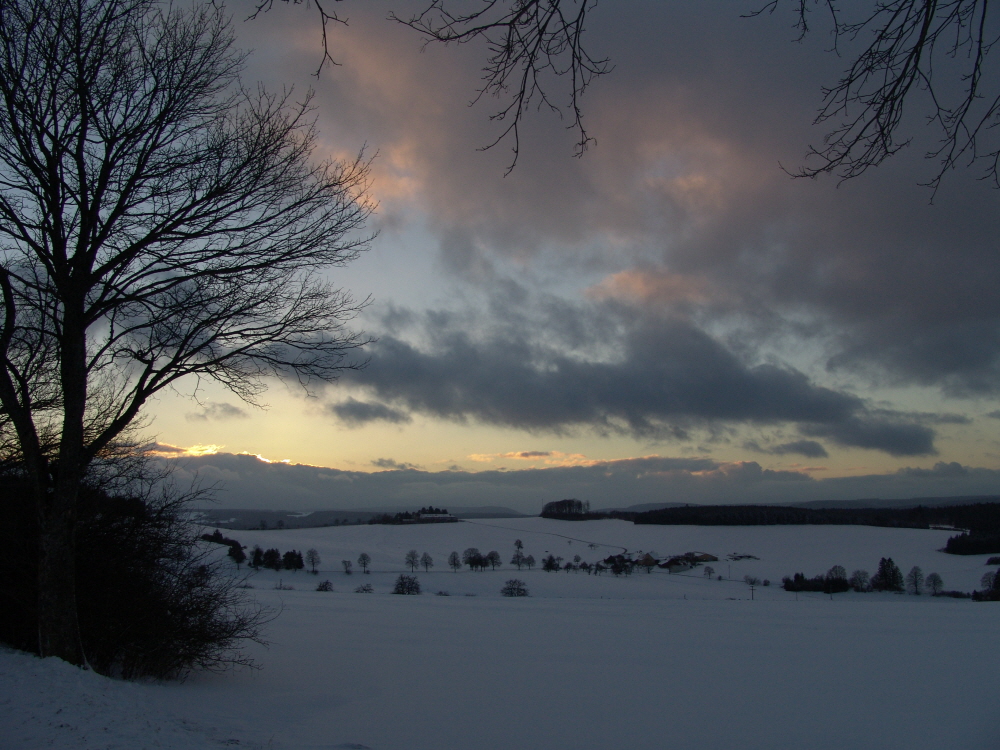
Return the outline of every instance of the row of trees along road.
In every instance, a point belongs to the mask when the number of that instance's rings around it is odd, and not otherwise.
[[[209,377],[254,403],[271,374],[308,383],[332,379],[365,338],[346,327],[360,306],[346,293],[328,286],[319,271],[352,260],[367,244],[360,232],[373,206],[366,197],[368,164],[363,157],[339,163],[313,161],[316,133],[309,113],[309,96],[277,95],[239,85],[242,60],[221,5],[207,2],[174,6],[150,0],[83,0],[71,3],[10,0],[0,12],[0,282],[4,306],[0,335],[0,443],[4,457],[30,482],[38,525],[38,652],[86,665],[78,627],[74,541],[81,486],[95,479],[94,464],[140,451],[134,423],[148,399],[185,377]],[[902,144],[895,136],[909,91],[931,88],[932,120],[944,129],[941,175],[960,160],[983,155],[995,181],[998,152],[981,149],[999,106],[982,68],[993,43],[976,32],[986,19],[986,0],[939,3],[923,0],[859,3],[860,17],[844,21],[840,2],[825,0],[838,35],[870,29],[878,32],[828,97],[820,117],[834,124],[820,170],[852,177],[895,153]],[[520,118],[537,102],[551,102],[543,87],[547,74],[569,83],[568,108],[586,148],[579,97],[593,78],[611,71],[605,61],[590,56],[581,40],[593,0],[502,0],[462,13],[437,0],[403,22],[435,42],[487,41],[483,92],[511,97],[500,121],[517,149]],[[963,63],[942,68],[963,83],[957,105],[935,87],[934,63],[949,53]],[[796,0],[801,30],[806,33],[808,2]],[[323,25],[337,17],[317,2]]]

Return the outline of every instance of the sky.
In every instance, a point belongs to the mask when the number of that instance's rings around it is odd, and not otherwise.
[[[313,92],[321,158],[373,157],[370,193],[379,205],[368,229],[378,234],[359,261],[330,273],[333,283],[370,302],[353,324],[378,339],[364,351],[365,367],[306,394],[296,385],[272,381],[259,409],[207,381],[183,383],[148,406],[149,428],[165,455],[186,460],[184,471],[224,485],[224,506],[310,509],[436,503],[505,505],[532,512],[549,500],[575,496],[601,508],[642,502],[755,502],[1000,493],[1000,253],[1000,197],[975,166],[950,172],[936,195],[921,185],[935,174],[924,156],[936,139],[916,100],[903,125],[914,141],[892,160],[854,180],[790,178],[827,132],[813,121],[825,86],[835,84],[848,59],[835,54],[821,22],[800,42],[789,7],[751,19],[754,2],[600,2],[586,30],[592,54],[610,59],[614,70],[594,83],[583,98],[584,123],[596,142],[578,159],[568,121],[543,110],[525,120],[518,163],[508,175],[510,143],[480,150],[500,133],[494,100],[473,100],[486,50],[476,45],[424,48],[415,32],[385,19],[390,10],[404,17],[421,3],[401,0],[347,1],[336,8],[349,23],[328,28],[333,65],[313,76],[323,53],[314,6],[281,4],[251,22],[252,3],[231,3],[239,46],[251,50],[243,82]],[[552,81],[553,98],[565,101],[565,84]]]

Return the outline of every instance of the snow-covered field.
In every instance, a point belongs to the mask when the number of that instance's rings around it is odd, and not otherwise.
[[[637,526],[617,521],[569,523],[530,518],[425,526],[360,526],[228,533],[245,544],[305,551],[313,546],[323,558],[320,574],[260,572],[252,579],[257,600],[283,610],[268,629],[270,648],[253,648],[260,670],[194,675],[183,683],[130,684],[112,681],[51,661],[0,651],[0,748],[216,748],[225,746],[285,750],[364,748],[375,750],[606,750],[672,748],[819,749],[1000,748],[1000,716],[993,693],[1000,659],[996,646],[998,604],[887,594],[790,594],[778,589],[782,575],[823,573],[834,564],[875,572],[880,556],[891,556],[905,573],[914,565],[941,575],[946,589],[973,590],[986,570],[985,556],[954,557],[939,552],[950,532],[850,527],[695,527]],[[708,580],[699,568],[686,575],[636,573],[629,578],[513,570],[508,563],[518,537],[538,562],[547,553],[591,562],[624,549],[665,555],[695,550],[717,554],[716,572],[734,580]],[[409,597],[388,594],[410,548],[433,556],[435,568],[417,573],[425,595]],[[506,565],[496,571],[455,573],[446,566],[449,552],[499,550]],[[512,576],[526,581],[531,598],[503,599],[499,588]],[[747,574],[774,582],[753,592],[740,581]],[[355,561],[363,551],[371,555],[373,572],[363,576]],[[761,559],[727,562],[728,553],[749,553]],[[352,593],[361,583],[372,583],[374,595]],[[314,591],[325,578],[334,584],[332,594]],[[354,575],[344,575],[341,559],[354,561]]]

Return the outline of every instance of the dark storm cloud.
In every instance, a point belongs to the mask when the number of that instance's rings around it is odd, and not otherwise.
[[[536,514],[547,501],[569,497],[589,501],[593,507],[621,507],[646,502],[737,503],[799,502],[813,500],[851,500],[876,497],[886,499],[992,494],[1000,483],[1000,471],[940,464],[933,469],[907,468],[891,474],[816,480],[801,472],[764,470],[757,462],[724,463],[708,459],[652,457],[596,462],[592,465],[473,473],[458,470],[430,472],[410,468],[366,473],[282,463],[266,463],[250,455],[217,454],[192,458],[169,459],[176,483],[192,481],[219,486],[215,496],[220,507],[289,510],[356,509],[427,505],[504,506]]]
[[[748,441],[743,445],[747,449],[755,452],[773,455],[785,455],[794,454],[812,458],[823,458],[828,457],[828,453],[821,443],[811,440],[798,440],[767,447],[762,447],[755,441]]]
[[[469,112],[457,106],[476,86],[480,61],[474,49],[434,49],[427,65],[400,73],[399,60],[411,60],[416,40],[373,22],[379,45],[364,39],[369,27],[338,29],[347,66],[357,63],[364,80],[379,80],[383,97],[331,73],[360,138],[371,139],[361,121],[407,154],[407,177],[421,187],[414,195],[441,241],[441,266],[468,284],[493,284],[493,263],[512,258],[546,259],[571,273],[597,269],[621,270],[638,260],[684,276],[709,279],[712,291],[705,308],[718,314],[739,314],[763,337],[793,314],[810,316],[828,343],[830,368],[880,382],[934,386],[956,396],[994,393],[1000,385],[1000,296],[994,291],[1000,268],[995,238],[1000,236],[1000,195],[969,172],[953,172],[934,200],[918,183],[934,171],[922,154],[935,144],[935,133],[914,116],[910,131],[915,143],[877,170],[838,188],[834,180],[792,181],[777,165],[796,170],[811,143],[820,143],[826,131],[811,125],[822,87],[836,82],[848,57],[831,56],[822,23],[800,44],[793,44],[792,17],[782,12],[754,19],[740,17],[756,3],[643,3],[598,5],[588,27],[591,47],[615,61],[615,72],[594,84],[584,100],[586,121],[598,144],[579,160],[567,158],[573,140],[552,120],[538,114],[526,122],[519,166],[508,178],[501,177],[507,153],[475,154],[496,130],[488,121],[490,101]],[[865,443],[877,441],[878,424],[853,424],[830,437]],[[914,429],[884,437],[904,450],[926,450],[927,434]],[[590,252],[591,243],[613,240],[617,253]],[[440,93],[461,91],[454,101]]]
[[[419,316],[401,310],[372,352],[371,367],[350,379],[386,403],[347,401],[330,409],[349,424],[405,421],[407,411],[537,431],[587,428],[657,438],[708,423],[795,424],[804,439],[784,442],[787,452],[821,458],[819,443],[879,450],[894,456],[934,454],[935,427],[949,417],[877,410],[862,398],[754,354],[771,344],[815,343],[821,363],[860,393],[867,384],[933,386],[952,396],[990,395],[1000,389],[1000,273],[998,193],[967,172],[955,171],[935,198],[917,184],[934,170],[921,156],[935,140],[918,115],[912,119],[914,144],[882,167],[838,188],[833,179],[794,181],[778,167],[798,168],[810,143],[821,143],[825,131],[810,126],[824,86],[836,82],[848,58],[831,55],[822,27],[796,45],[789,15],[740,18],[760,3],[747,3],[601,2],[590,17],[591,48],[613,59],[617,69],[592,87],[584,100],[586,123],[598,142],[582,159],[569,159],[573,136],[543,114],[526,122],[519,166],[506,178],[507,153],[475,151],[493,138],[488,99],[470,110],[463,106],[477,86],[482,53],[470,45],[415,54],[419,44],[407,31],[384,24],[382,7],[357,6],[351,27],[331,29],[340,68],[328,69],[317,85],[322,126],[346,154],[367,142],[379,149],[374,185],[388,226],[417,211],[439,243],[440,284],[452,283],[456,308],[467,291],[504,288],[487,302],[494,328],[477,329],[476,300],[404,334],[392,329]],[[545,310],[534,293],[570,278],[588,287],[603,277],[606,297],[628,307],[572,305],[549,294]],[[526,269],[523,287],[503,279],[504,265]],[[312,71],[316,51],[305,47],[292,64]]]
[[[327,405],[327,410],[341,421],[349,426],[359,426],[371,422],[381,421],[396,424],[408,423],[412,419],[407,413],[379,403],[359,401],[353,398],[349,398],[344,401]]]
[[[825,437],[841,445],[880,450],[896,456],[933,454],[934,430],[905,414],[870,409],[860,397],[818,385],[793,368],[766,363],[748,365],[703,331],[681,319],[635,318],[619,310],[596,313],[588,306],[558,311],[584,320],[591,316],[618,319],[615,354],[595,359],[592,351],[608,341],[594,341],[591,350],[567,348],[554,334],[560,324],[542,325],[538,337],[517,324],[524,311],[521,304],[510,308],[499,302],[490,306],[492,325],[477,338],[464,329],[474,321],[431,315],[421,335],[432,342],[425,350],[400,337],[385,334],[370,350],[371,360],[365,371],[348,374],[345,379],[372,391],[378,398],[406,410],[458,421],[468,420],[531,431],[565,432],[580,428],[661,440],[688,426],[730,423],[766,424],[793,423],[808,437]],[[819,443],[803,441],[785,447],[810,456],[826,455]]]
[[[231,404],[223,402],[207,402],[202,405],[202,410],[198,412],[186,413],[185,418],[189,421],[199,421],[241,419],[250,418],[245,410],[241,408]]]
[[[396,461],[390,458],[381,458],[370,461],[371,465],[377,468],[392,470],[398,470],[416,469],[421,468],[414,464]]]

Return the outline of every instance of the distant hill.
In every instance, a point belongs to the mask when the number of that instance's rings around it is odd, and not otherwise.
[[[402,507],[388,506],[362,510],[330,510],[307,512],[219,508],[197,509],[189,511],[190,520],[207,526],[230,529],[286,529],[307,528],[366,523],[374,516],[382,514],[419,510],[419,505]],[[468,507],[457,506],[447,508],[456,518],[465,519],[527,517],[526,515],[508,508],[496,506]]]
[[[663,502],[659,503],[649,503],[637,504],[621,508],[606,508],[593,511],[593,513],[606,514],[617,512],[637,513],[676,507],[685,507],[688,503],[668,502]]]
[[[906,499],[866,499],[850,500],[812,501],[797,503],[782,503],[782,507],[795,507],[820,509],[853,508],[908,508],[921,506],[926,507],[943,507],[984,503],[1000,503],[1000,495],[981,496],[935,497],[922,497]]]

